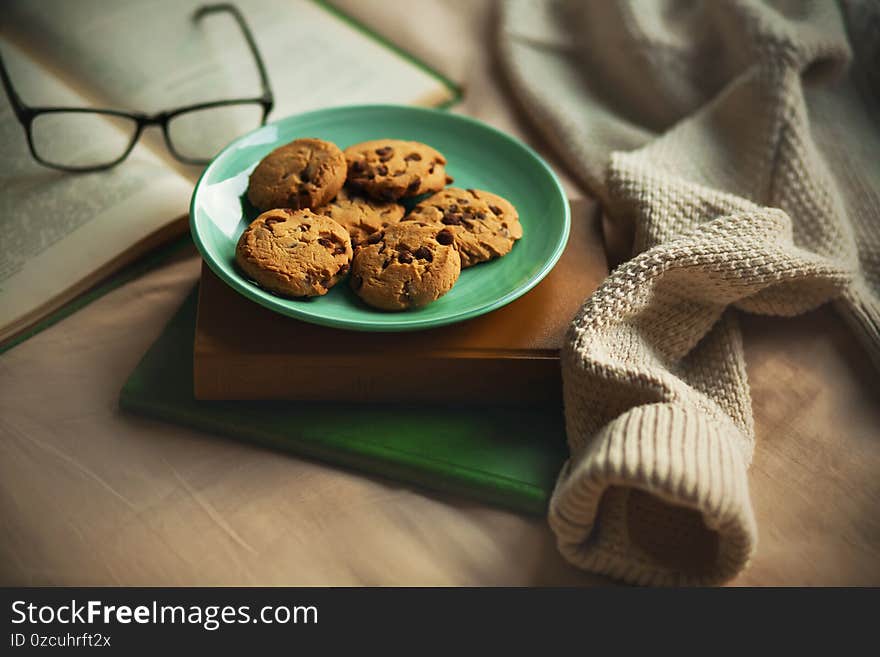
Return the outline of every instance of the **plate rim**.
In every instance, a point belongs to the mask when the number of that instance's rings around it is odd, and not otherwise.
[[[247,299],[282,315],[313,324],[334,328],[364,332],[400,332],[425,330],[462,322],[494,311],[521,297],[542,281],[558,262],[567,245],[570,235],[571,215],[570,204],[560,179],[550,166],[536,151],[523,141],[478,119],[441,109],[394,104],[359,104],[321,108],[282,117],[269,122],[234,139],[213,158],[200,175],[194,187],[189,206],[189,225],[191,236],[202,259],[217,277]],[[563,226],[552,252],[539,269],[527,282],[492,301],[476,308],[440,317],[405,320],[406,313],[395,313],[403,319],[395,323],[378,325],[365,320],[345,320],[313,314],[283,305],[273,298],[267,299],[253,293],[245,279],[229,276],[209,252],[198,231],[195,210],[202,183],[218,161],[241,142],[260,130],[289,120],[302,119],[311,115],[360,110],[382,110],[405,111],[450,118],[474,125],[523,150],[547,173],[562,201],[563,211]]]

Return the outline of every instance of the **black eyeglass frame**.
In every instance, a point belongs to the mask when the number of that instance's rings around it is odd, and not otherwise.
[[[196,21],[211,13],[229,12],[234,18],[242,31],[258,70],[262,91],[260,97],[238,98],[204,102],[151,114],[103,108],[51,106],[28,106],[16,92],[1,54],[0,59],[0,78],[18,119],[25,131],[30,152],[36,161],[44,166],[68,172],[81,173],[107,170],[117,165],[128,157],[146,127],[156,125],[161,126],[166,146],[175,158],[187,164],[201,165],[206,164],[211,160],[187,157],[176,150],[170,136],[168,127],[171,120],[184,113],[226,106],[259,104],[263,107],[260,125],[264,125],[274,105],[274,98],[265,66],[255,41],[243,15],[236,6],[228,3],[220,3],[200,6],[191,17]],[[53,163],[42,158],[35,147],[32,128],[34,120],[41,115],[55,113],[87,113],[131,119],[137,124],[130,142],[122,155],[109,163],[86,166],[70,166]]]

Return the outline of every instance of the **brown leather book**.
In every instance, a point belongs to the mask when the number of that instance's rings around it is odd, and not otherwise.
[[[561,400],[559,353],[567,326],[587,296],[593,292],[608,272],[596,206],[588,201],[572,202],[572,228],[566,251],[550,274],[529,293],[499,310],[465,322],[420,332],[400,333],[371,333],[347,331],[313,325],[282,316],[245,299],[223,283],[203,264],[194,347],[194,393],[198,400],[240,400],[271,399],[369,402],[426,402],[540,404]]]

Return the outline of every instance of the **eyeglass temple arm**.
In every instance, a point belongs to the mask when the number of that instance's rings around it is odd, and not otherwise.
[[[225,12],[229,12],[235,19],[241,29],[256,63],[261,82],[263,95],[268,100],[270,107],[274,102],[274,95],[271,89],[267,72],[262,58],[256,43],[244,17],[240,11],[235,5],[228,3],[220,3],[216,4],[203,5],[196,10],[193,16],[193,20],[199,20],[207,14]]]
[[[20,98],[13,85],[1,53],[0,54],[0,77],[2,79],[3,86],[16,114],[20,119],[27,113],[28,107]]]

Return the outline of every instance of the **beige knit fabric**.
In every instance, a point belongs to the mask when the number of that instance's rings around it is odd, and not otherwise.
[[[585,305],[571,326],[562,362],[570,458],[558,480],[548,516],[562,552],[573,564],[632,582],[650,584],[721,583],[745,568],[756,547],[757,535],[746,479],[755,440],[737,311],[794,316],[833,299],[872,355],[880,362],[880,158],[880,3],[774,2],[516,0],[501,4],[500,59],[522,105],[615,222],[633,222],[635,230],[634,258],[617,268]]]

